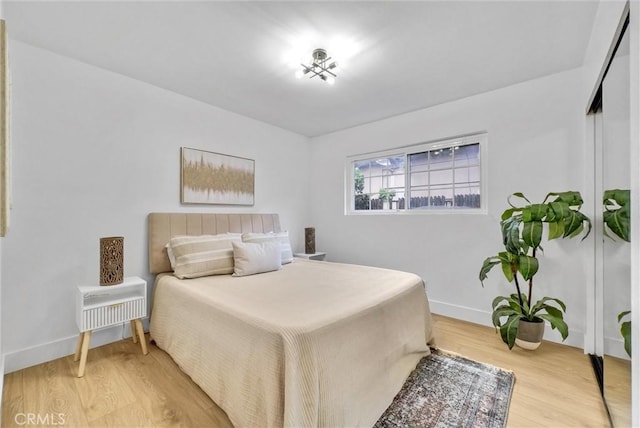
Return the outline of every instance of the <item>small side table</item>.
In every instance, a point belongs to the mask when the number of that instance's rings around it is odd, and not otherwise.
[[[300,258],[305,258],[309,260],[313,260],[322,261],[324,260],[326,256],[326,252],[317,252],[309,254],[305,253],[295,253],[294,256]]]
[[[76,320],[80,333],[74,358],[74,362],[80,360],[78,377],[84,377],[86,362],[92,331],[101,328],[123,323],[129,321],[131,325],[132,338],[134,343],[140,342],[141,348],[144,355],[148,354],[146,342],[141,320],[147,313],[146,294],[146,281],[138,277],[126,277],[121,284],[106,286],[78,286],[76,296]]]

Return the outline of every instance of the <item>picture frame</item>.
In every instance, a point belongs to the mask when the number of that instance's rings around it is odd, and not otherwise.
[[[251,159],[186,147],[181,147],[181,203],[188,204],[254,205],[255,199],[255,161]]]

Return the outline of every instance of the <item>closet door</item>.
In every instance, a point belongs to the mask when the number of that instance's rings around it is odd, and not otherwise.
[[[630,284],[631,264],[629,243],[617,237],[606,229],[608,236],[603,236],[603,309],[604,367],[603,371],[604,385],[603,392],[614,426],[619,427],[626,427],[631,425],[631,384],[629,355],[625,351],[618,321],[618,314],[629,310],[631,295]],[[602,189],[630,189],[630,90],[629,31],[625,31],[602,84]]]

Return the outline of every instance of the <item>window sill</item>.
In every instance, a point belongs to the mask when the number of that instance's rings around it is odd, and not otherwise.
[[[413,210],[364,210],[358,211],[350,210],[345,212],[345,216],[384,216],[395,215],[399,216],[430,215],[454,215],[458,214],[463,215],[487,215],[489,211],[485,208],[481,208],[477,209],[444,209],[422,210],[417,209]]]

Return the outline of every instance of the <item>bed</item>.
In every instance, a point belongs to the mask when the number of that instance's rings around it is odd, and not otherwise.
[[[233,232],[281,232],[278,214],[193,214],[151,213],[148,218],[150,271],[156,276],[150,327],[151,338],[224,410],[235,427],[303,427],[372,426],[390,403],[417,362],[429,352],[428,344],[433,340],[431,318],[423,281],[417,276],[406,272],[344,264],[297,259],[275,271],[240,277],[217,275],[180,280],[172,274],[165,248],[171,237],[179,235],[210,235]]]

